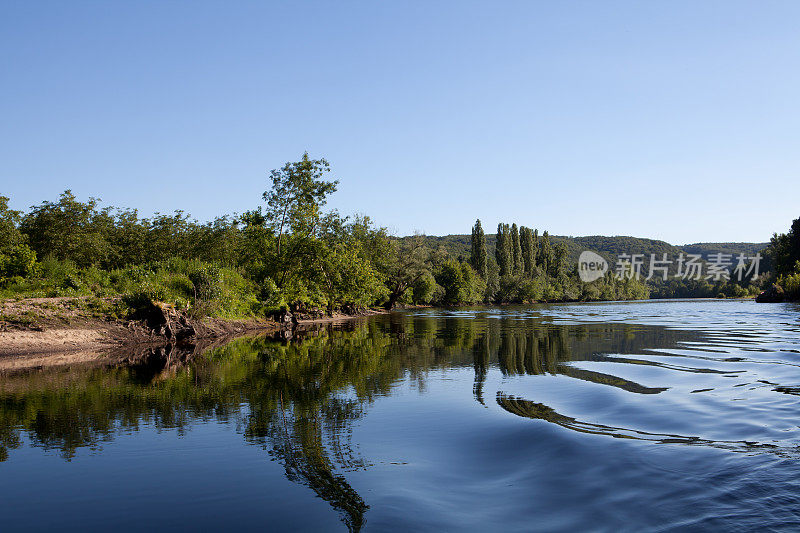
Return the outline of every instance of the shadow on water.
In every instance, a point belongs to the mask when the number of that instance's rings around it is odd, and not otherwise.
[[[7,460],[10,452],[23,444],[23,434],[32,445],[57,450],[68,461],[83,447],[96,447],[122,433],[149,425],[183,431],[210,419],[236,426],[248,443],[262,447],[272,459],[283,465],[286,478],[307,487],[333,507],[349,530],[358,531],[363,526],[369,505],[348,482],[346,472],[369,468],[370,463],[358,454],[352,440],[353,427],[377,398],[390,395],[396,383],[407,379],[424,391],[426,374],[433,369],[474,368],[474,400],[486,406],[484,390],[490,370],[497,369],[505,376],[555,374],[640,395],[659,395],[668,387],[651,387],[611,374],[578,368],[572,363],[582,361],[653,367],[680,372],[731,374],[719,370],[664,363],[640,355],[684,348],[686,343],[702,341],[702,333],[657,327],[606,323],[579,325],[544,324],[536,320],[393,315],[321,327],[286,341],[263,337],[240,339],[204,352],[152,347],[109,365],[43,369],[4,375],[0,381],[0,461]],[[559,413],[546,405],[495,391],[496,403],[504,410],[520,417],[541,420],[572,431],[662,443],[716,447],[736,451],[769,450],[775,446],[735,441],[720,441],[584,422]]]
[[[761,451],[781,451],[777,445],[743,441],[718,441],[683,435],[654,433],[634,429],[584,422],[561,414],[546,405],[518,398],[498,392],[496,400],[501,407],[508,412],[521,417],[541,420],[558,425],[567,429],[583,433],[610,436],[616,438],[631,439],[666,444],[680,444],[712,447],[734,451],[746,452]]]

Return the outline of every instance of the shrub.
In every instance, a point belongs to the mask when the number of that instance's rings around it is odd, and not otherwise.
[[[778,283],[783,289],[787,299],[795,301],[800,300],[800,271],[790,275],[786,275],[779,278]]]
[[[432,299],[436,285],[436,281],[430,273],[426,273],[418,279],[415,283],[412,290],[412,302],[417,305],[422,304],[429,304]]]
[[[8,278],[17,277],[25,278],[34,276],[37,273],[38,267],[36,260],[36,253],[25,244],[21,244],[14,247],[6,254],[0,254],[0,283]]]
[[[223,268],[219,270],[220,276],[220,293],[218,298],[220,302],[222,315],[231,318],[251,316],[261,308],[260,304],[256,296],[253,285],[241,275],[238,271],[228,268]]]
[[[538,279],[524,279],[519,283],[518,290],[518,295],[520,300],[527,303],[534,302],[541,300],[543,296],[542,282]]]
[[[222,294],[222,275],[220,269],[216,265],[206,264],[195,265],[187,275],[193,285],[195,297],[196,300],[209,301],[219,298]]]

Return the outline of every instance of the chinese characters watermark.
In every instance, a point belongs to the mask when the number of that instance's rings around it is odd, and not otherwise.
[[[762,258],[760,252],[751,257],[741,253],[737,255],[718,252],[709,254],[704,258],[699,254],[688,254],[680,253],[675,260],[670,259],[667,253],[659,254],[650,254],[649,261],[645,263],[645,254],[618,254],[614,274],[619,279],[661,279],[665,282],[669,277],[690,280],[709,280],[713,281],[732,280],[742,281],[746,278],[757,279]],[[578,272],[581,280],[588,283],[603,277],[609,269],[609,263],[601,256],[591,251],[584,251],[580,255],[578,262]]]

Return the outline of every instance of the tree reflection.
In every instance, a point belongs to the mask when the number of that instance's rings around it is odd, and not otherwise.
[[[747,452],[759,450],[768,450],[779,455],[784,455],[777,445],[745,441],[725,441],[704,439],[696,436],[690,436],[675,434],[649,432],[636,429],[585,422],[559,413],[547,405],[526,400],[497,392],[497,404],[508,412],[522,417],[546,421],[576,432],[609,436],[619,438],[655,442],[665,444],[674,444],[697,445],[737,451]]]
[[[0,381],[0,462],[23,443],[23,434],[33,445],[58,450],[67,461],[82,447],[98,447],[122,432],[135,431],[144,425],[183,431],[202,421],[236,422],[247,442],[263,447],[273,459],[283,465],[288,480],[307,486],[337,511],[345,525],[354,532],[362,528],[369,506],[345,477],[347,472],[369,467],[369,462],[358,455],[352,441],[353,428],[377,398],[391,394],[394,384],[405,380],[424,392],[428,371],[457,367],[474,368],[473,396],[484,406],[486,378],[494,368],[506,376],[553,373],[642,394],[657,394],[666,389],[648,387],[615,376],[577,368],[572,363],[578,360],[660,365],[657,361],[618,356],[674,347],[691,334],[653,327],[637,328],[617,324],[571,325],[543,324],[533,319],[440,317],[394,314],[373,319],[323,327],[281,342],[267,337],[240,339],[206,352],[180,351],[171,347],[143,350],[111,365],[45,369],[4,375]],[[545,420],[576,431],[606,431],[563,416],[543,405],[496,393],[497,403],[505,410],[521,416]],[[688,371],[692,368],[672,366],[668,368]]]

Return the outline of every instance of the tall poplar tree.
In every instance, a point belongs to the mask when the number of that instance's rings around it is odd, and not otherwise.
[[[523,264],[519,230],[517,225],[514,222],[511,227],[512,269],[514,274],[521,274],[523,270]]]
[[[566,247],[563,243],[557,243],[554,247],[554,264],[552,269],[554,277],[559,277],[567,272],[568,264],[568,251]]]
[[[534,242],[532,230],[526,227],[520,227],[520,242],[522,251],[523,271],[525,275],[532,275],[536,264],[536,250]]]
[[[495,255],[498,266],[500,276],[505,276],[511,274],[512,260],[512,255],[509,228],[507,224],[500,223],[498,225]]]
[[[480,220],[478,219],[472,229],[471,244],[471,252],[470,263],[473,268],[479,275],[485,279],[487,275],[487,255],[485,234],[482,228]]]
[[[541,240],[540,245],[541,265],[544,271],[549,274],[551,268],[553,264],[553,249],[551,245],[548,232],[544,230]]]
[[[498,223],[495,245],[495,256],[496,262],[498,266],[498,272],[500,276],[505,275],[504,268],[505,261],[504,263],[503,257],[505,252],[505,247],[503,229],[503,223]]]

